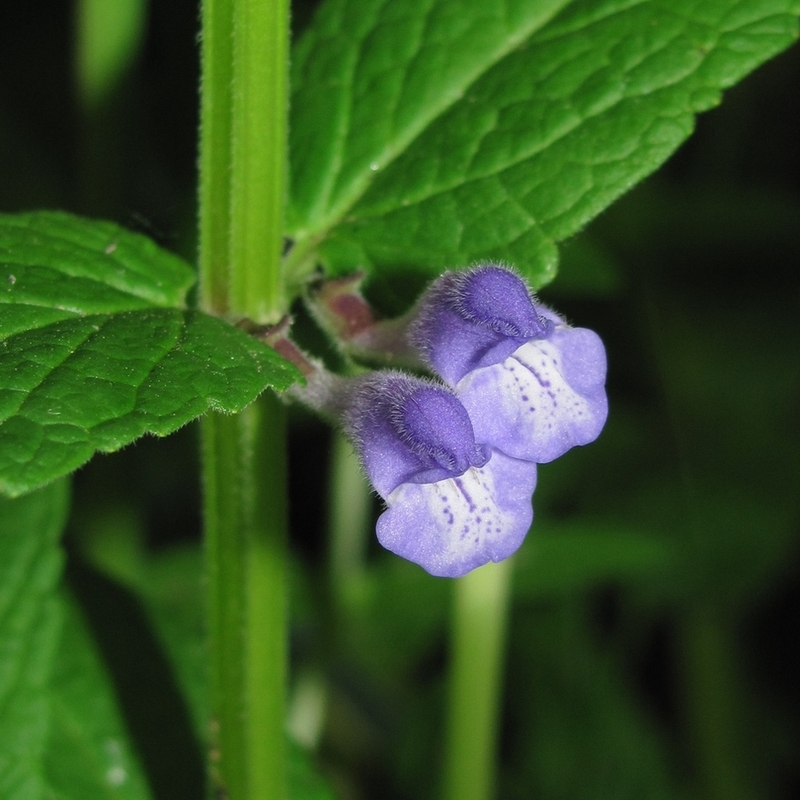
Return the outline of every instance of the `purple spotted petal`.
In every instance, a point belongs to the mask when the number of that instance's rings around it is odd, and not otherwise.
[[[471,370],[501,362],[526,341],[548,335],[553,326],[552,321],[540,315],[532,302],[527,286],[514,272],[498,266],[490,264],[459,272],[446,272],[430,286],[418,303],[408,334],[409,340],[435,372],[453,386]]]
[[[471,372],[457,385],[456,392],[470,415],[477,441],[486,443],[516,458],[545,463],[557,458],[573,446],[586,444],[597,438],[605,422],[608,411],[605,389],[606,359],[604,347],[599,337],[588,329],[568,327],[561,325],[549,338],[527,342],[501,363]]]
[[[531,525],[533,514],[531,499],[536,483],[536,464],[511,458],[495,451],[486,466],[469,468],[462,476],[427,484],[406,483],[397,487],[387,498],[388,508],[377,521],[377,536],[383,547],[418,564],[434,576],[458,577],[490,561],[498,562],[512,555],[520,546]]]

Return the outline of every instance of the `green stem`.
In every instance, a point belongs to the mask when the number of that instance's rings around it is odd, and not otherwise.
[[[488,564],[456,581],[451,640],[451,669],[443,795],[446,800],[488,800],[494,796],[497,731],[502,690],[502,677],[511,573],[511,559],[497,564]]]
[[[233,0],[202,0],[202,50],[199,161],[200,174],[199,187],[199,263],[201,303],[206,311],[223,316],[229,312],[229,279],[230,257],[229,252],[230,222],[233,55]]]
[[[329,510],[330,575],[334,593],[339,600],[349,584],[362,575],[365,563],[368,529],[372,504],[370,490],[364,478],[362,468],[350,442],[338,432],[334,437],[330,471]]]
[[[287,169],[287,143],[289,12],[288,0],[235,0],[233,8],[234,73],[232,117],[231,228],[231,265],[230,295],[231,311],[238,316],[246,316],[256,322],[275,322],[286,309],[281,265],[285,182]]]
[[[717,610],[701,605],[685,613],[680,626],[680,641],[682,646],[684,679],[690,740],[696,759],[696,767],[702,796],[708,800],[754,800],[757,794],[746,768],[745,721],[742,715],[739,684],[729,619]]]
[[[236,416],[209,415],[203,422],[205,485],[206,543],[209,602],[209,632],[211,649],[212,755],[212,776],[215,787],[225,789],[228,800],[272,800],[285,797],[285,669],[286,657],[285,542],[286,522],[285,487],[284,410],[278,399],[268,394]]]
[[[208,578],[213,790],[228,800],[281,800],[286,796],[285,699],[287,631],[286,584],[287,487],[285,413],[279,401],[268,393],[236,417],[209,415],[203,424],[206,549]],[[276,321],[285,310],[281,258],[286,150],[288,11],[287,0],[204,0],[202,9],[203,43],[199,196],[201,305],[205,310],[237,320],[245,316],[256,322]]]

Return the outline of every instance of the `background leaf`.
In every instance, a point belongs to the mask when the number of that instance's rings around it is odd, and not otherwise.
[[[287,388],[297,376],[296,370],[266,346],[236,328],[200,312],[179,308],[194,278],[189,266],[140,235],[129,233],[109,223],[89,221],[64,214],[46,213],[0,218],[0,411],[0,490],[13,495],[39,486],[82,465],[96,450],[110,452],[147,433],[166,435],[210,409],[232,413],[240,410],[269,385],[278,390]]]
[[[719,103],[720,92],[796,39],[798,4],[792,0],[717,0],[709,3],[614,0],[571,2],[552,20],[557,5],[522,2],[460,3],[374,0],[370,3],[341,0],[327,3],[297,48],[293,125],[293,228],[300,254],[316,245],[323,262],[335,272],[370,265],[383,271],[412,266],[429,278],[443,267],[489,258],[510,260],[521,268],[537,288],[553,278],[557,259],[556,242],[572,235],[626,190],[661,164],[693,130],[694,115]]]
[[[533,796],[548,797],[678,800],[694,796],[676,779],[671,742],[667,740],[650,708],[644,707],[624,679],[624,674],[611,648],[600,646],[580,604],[573,601],[558,607],[519,609],[511,621],[509,682],[513,687],[513,704],[508,708],[514,735],[509,737],[508,769],[501,777],[501,796],[521,800]]]
[[[59,636],[61,618],[55,593],[63,559],[57,542],[66,519],[68,503],[68,484],[60,481],[16,501],[0,497],[0,796],[6,800],[26,800],[40,797],[44,787],[42,758],[48,733],[49,709],[46,688]]]
[[[108,674],[74,598],[64,595],[65,621],[50,683],[51,724],[44,757],[44,767],[49,797],[65,800],[147,800],[151,795],[138,761],[132,750]]]
[[[203,557],[201,549],[193,545],[173,546],[156,555],[149,554],[145,548],[141,531],[112,518],[87,530],[81,531],[81,547],[88,562],[124,587],[135,592],[186,704],[197,740],[207,744],[208,729],[207,676],[207,644],[205,631]],[[319,773],[311,755],[290,738],[288,742],[290,797],[294,800],[333,800],[333,795],[325,780]],[[129,645],[136,648],[137,642],[132,640]],[[106,599],[113,600],[113,594],[108,594]]]
[[[579,520],[561,525],[536,524],[515,560],[514,585],[515,597],[520,600],[539,599],[547,600],[572,595],[614,582],[634,584],[653,580],[654,575],[662,576],[671,572],[677,559],[676,547],[665,537],[657,537],[642,531],[627,530],[622,526]]]

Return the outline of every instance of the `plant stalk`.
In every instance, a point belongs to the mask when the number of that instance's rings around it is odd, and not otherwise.
[[[687,713],[688,736],[696,761],[695,765],[701,796],[707,800],[755,800],[758,794],[747,768],[747,724],[742,712],[740,679],[737,673],[731,621],[721,610],[700,603],[683,614],[679,631],[682,657],[683,679]]]
[[[229,800],[281,800],[287,796],[285,729],[287,634],[286,573],[287,497],[285,412],[278,398],[268,393],[235,417],[210,414],[203,422],[204,503],[208,584],[211,705],[211,795]],[[259,323],[275,322],[286,311],[281,263],[286,154],[289,11],[287,0],[203,0],[199,215],[201,307],[236,322],[245,317]]]
[[[443,797],[447,800],[490,800],[495,794],[495,769],[499,715],[502,693],[502,680],[511,577],[511,558],[497,564],[488,564],[456,580],[451,635],[451,664]]]

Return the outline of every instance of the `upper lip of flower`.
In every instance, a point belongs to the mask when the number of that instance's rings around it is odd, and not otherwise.
[[[531,300],[527,287],[519,277],[509,270],[493,265],[486,265],[472,270],[456,281],[453,307],[463,319],[489,329],[498,334],[522,342],[547,335],[551,326],[546,319],[540,316]]]
[[[490,457],[489,448],[476,444],[471,447],[466,448],[465,452],[461,453],[441,447],[434,448],[430,452],[431,458],[443,469],[450,473],[451,477],[458,477],[472,467],[481,467],[486,464]]]

